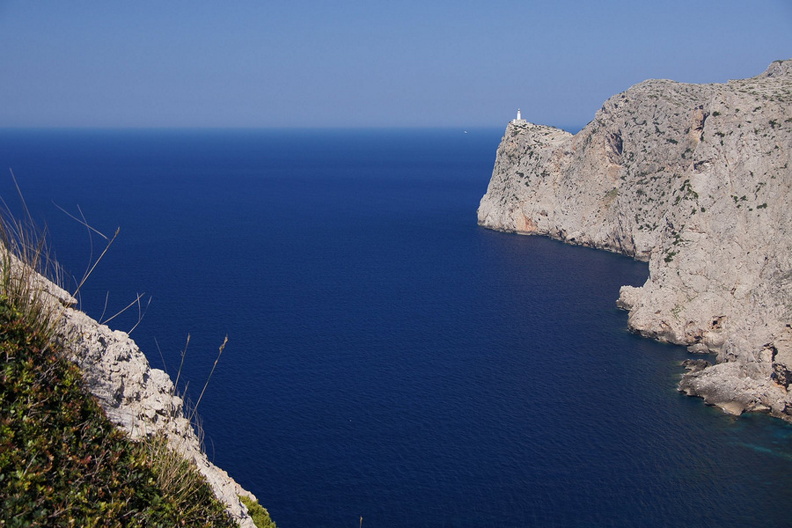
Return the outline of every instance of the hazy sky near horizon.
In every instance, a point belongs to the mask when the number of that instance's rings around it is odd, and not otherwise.
[[[534,122],[574,128],[588,122],[606,98],[648,78],[667,78],[685,82],[717,82],[758,75],[774,60],[792,58],[792,0],[656,0],[648,3],[631,0],[478,0],[403,0],[399,2],[372,0],[252,0],[220,1],[149,0],[123,1],[0,0],[0,127],[273,127],[502,126],[520,107],[524,118]]]

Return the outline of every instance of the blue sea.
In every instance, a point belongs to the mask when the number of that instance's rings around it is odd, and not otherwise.
[[[133,335],[153,365],[176,375],[181,351],[190,335],[180,386],[196,401],[226,334],[229,340],[199,407],[209,457],[257,496],[281,528],[353,527],[779,527],[792,525],[792,427],[764,416],[731,417],[675,391],[686,349],[645,340],[627,332],[627,314],[614,307],[621,284],[641,285],[649,274],[646,265],[615,254],[482,229],[476,225],[476,207],[487,186],[502,130],[382,130],[0,130],[0,192],[12,210],[24,211],[7,168],[14,172],[33,218],[47,229],[55,254],[68,271],[79,278],[103,247],[104,239],[120,227],[120,234],[81,292],[82,307],[95,317],[107,319],[143,292],[151,301]],[[127,331],[139,321],[135,307],[108,323]],[[86,229],[64,212],[86,219],[95,231]]]

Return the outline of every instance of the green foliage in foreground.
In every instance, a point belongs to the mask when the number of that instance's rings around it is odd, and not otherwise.
[[[51,347],[45,331],[29,323],[4,295],[0,295],[0,442],[0,527],[56,526],[206,526],[235,526],[213,494],[206,481],[198,478],[189,490],[162,491],[163,464],[153,455],[150,442],[140,444],[130,441],[110,423],[95,401],[82,390],[80,370]],[[198,473],[195,468],[185,463],[178,465],[182,474]]]
[[[244,495],[240,495],[239,497],[241,501],[247,508],[249,513],[257,528],[276,528],[276,524],[271,519],[267,509],[262,506],[257,502]]]

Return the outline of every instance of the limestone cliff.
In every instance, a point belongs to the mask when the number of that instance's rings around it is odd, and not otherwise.
[[[566,242],[615,251],[649,262],[649,278],[641,288],[622,287],[618,304],[629,311],[629,328],[645,336],[690,347],[691,351],[716,353],[716,364],[687,372],[679,388],[735,414],[750,410],[766,411],[792,422],[792,326],[792,112],[792,60],[774,62],[758,77],[718,84],[693,85],[664,80],[648,80],[608,99],[585,128],[574,135],[558,129],[517,121],[509,124],[499,147],[492,178],[477,214],[481,226],[504,231],[549,236]]]
[[[147,435],[164,434],[169,446],[194,463],[213,489],[218,499],[225,504],[228,511],[241,528],[257,528],[245,507],[239,499],[240,494],[256,499],[249,491],[245,490],[224,471],[209,461],[196,434],[183,412],[183,402],[176,392],[172,381],[164,371],[151,368],[145,356],[127,333],[111,330],[80,311],[69,307],[76,302],[68,293],[36,273],[32,279],[38,282],[34,289],[46,291],[53,299],[51,303],[56,322],[55,338],[71,355],[71,359],[81,368],[87,389],[96,397],[110,420],[135,440]]]

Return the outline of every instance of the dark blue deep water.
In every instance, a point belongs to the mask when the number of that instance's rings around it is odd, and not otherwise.
[[[82,293],[83,307],[96,317],[112,315],[142,291],[153,299],[134,336],[154,365],[175,372],[187,334],[192,335],[183,376],[190,381],[188,392],[195,400],[226,334],[230,340],[200,407],[209,456],[258,497],[281,528],[358,527],[362,515],[364,527],[478,527],[789,526],[792,501],[792,427],[763,416],[729,417],[675,391],[685,349],[653,343],[626,332],[626,314],[614,308],[620,285],[643,283],[648,268],[623,257],[537,238],[504,234],[477,228],[475,212],[492,168],[501,130],[207,131],[4,131],[0,132],[0,168],[13,168],[35,219],[47,224],[58,259],[75,275],[82,274],[92,250],[87,232],[54,205],[84,215],[97,230],[109,234],[120,225],[121,235]],[[12,208],[22,210],[6,171],[0,189]],[[137,316],[128,312],[110,323],[124,331],[134,326]]]

